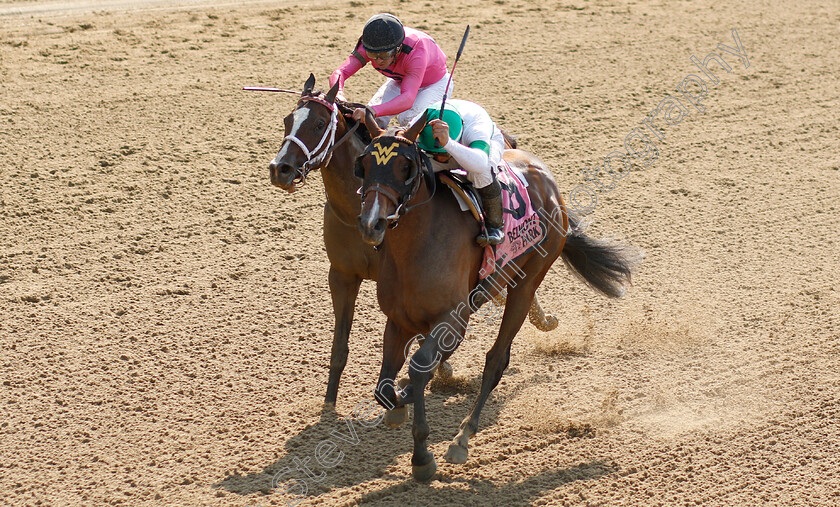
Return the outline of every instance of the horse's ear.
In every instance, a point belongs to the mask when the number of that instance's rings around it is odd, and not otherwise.
[[[365,117],[365,124],[372,138],[376,138],[382,135],[385,131],[379,127],[375,120],[374,116],[370,109],[367,109],[367,113]]]
[[[311,92],[314,87],[315,83],[315,78],[314,74],[311,73],[309,77],[305,83],[303,89],[304,93],[306,93]]]
[[[325,97],[325,101],[326,100],[331,103],[334,103],[338,90],[340,84],[338,80],[336,82],[328,92]]]
[[[425,110],[415,123],[410,126],[408,130],[404,133],[404,137],[410,141],[415,142],[417,137],[426,125],[428,112],[429,111]]]

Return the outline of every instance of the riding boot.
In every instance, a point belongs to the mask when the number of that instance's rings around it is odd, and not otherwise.
[[[476,238],[477,243],[483,247],[489,245],[498,245],[504,241],[502,200],[500,184],[494,175],[492,183],[484,187],[477,189],[478,193],[482,200],[485,218],[485,228]]]

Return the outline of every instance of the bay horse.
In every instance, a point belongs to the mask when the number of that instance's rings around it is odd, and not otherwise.
[[[314,89],[315,77],[311,73],[293,111],[284,118],[284,140],[278,153],[269,165],[270,183],[291,193],[306,181],[310,172],[320,169],[326,194],[323,236],[330,267],[328,277],[335,321],[327,387],[324,403],[326,409],[335,408],[340,378],[347,361],[349,352],[349,336],[353,321],[356,300],[362,280],[377,280],[381,254],[373,247],[363,241],[358,231],[357,218],[361,204],[361,198],[358,192],[362,182],[353,172],[354,163],[371,139],[367,129],[361,128],[349,116],[355,108],[363,105],[336,100],[338,84],[325,94]],[[557,324],[556,318],[544,314],[535,297],[531,306],[530,321],[540,330],[552,330]],[[385,419],[387,424],[395,426],[404,415],[405,408]]]
[[[483,251],[474,240],[480,225],[471,215],[462,212],[450,192],[436,192],[430,162],[414,141],[427,121],[422,117],[406,131],[382,130],[372,121],[365,122],[374,140],[357,162],[354,172],[364,180],[359,225],[365,244],[382,246],[377,286],[378,304],[387,317],[383,347],[383,362],[375,398],[386,408],[414,403],[412,473],[416,480],[428,481],[436,471],[435,457],[426,449],[429,432],[423,395],[434,365],[448,358],[460,343],[470,315],[504,285],[507,289],[507,298],[497,338],[486,356],[480,391],[470,414],[464,419],[444,458],[451,463],[466,463],[469,438],[476,433],[481,410],[509,364],[512,341],[522,325],[536,290],[555,260],[560,256],[571,271],[593,288],[609,297],[621,297],[630,281],[635,255],[627,247],[587,236],[579,220],[568,211],[550,170],[535,156],[523,150],[505,150],[503,158],[514,169],[520,171],[528,182],[527,190],[534,210],[540,210],[541,219],[553,219],[553,227],[546,226],[541,248],[523,254],[494,273],[496,284],[478,283]],[[410,386],[395,389],[393,379],[408,358],[406,352],[418,335],[423,341],[409,361]],[[474,305],[476,291],[483,287],[487,295]]]
[[[349,106],[336,105],[337,86],[330,90],[326,95],[314,90],[315,76],[310,74],[295,109],[284,118],[284,140],[278,153],[269,165],[270,183],[291,193],[304,183],[310,171],[320,167],[327,197],[324,207],[324,224],[323,237],[330,265],[328,279],[335,320],[327,387],[324,403],[326,409],[334,408],[337,398],[339,382],[349,354],[348,340],[354,316],[355,303],[363,279],[377,280],[379,255],[373,247],[363,242],[358,234],[356,219],[361,200],[357,193],[361,181],[352,172],[353,162],[364,149],[369,139],[365,128],[353,133],[344,114],[353,110]]]

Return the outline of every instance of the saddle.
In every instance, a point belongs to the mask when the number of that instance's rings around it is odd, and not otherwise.
[[[483,224],[484,220],[483,209],[481,200],[475,188],[465,175],[446,170],[435,173],[439,180],[450,188],[465,203],[479,224]]]

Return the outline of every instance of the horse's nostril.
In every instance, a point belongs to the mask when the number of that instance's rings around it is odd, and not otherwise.
[[[279,172],[282,174],[288,174],[292,172],[293,168],[288,164],[282,164],[278,166]]]
[[[386,225],[386,221],[383,219],[379,219],[376,224],[375,223],[374,230],[375,232],[379,233],[385,230]]]
[[[271,162],[269,166],[269,172],[272,183],[278,185],[282,181],[288,180],[293,173],[294,175],[294,168],[290,165],[286,163],[281,163]]]

